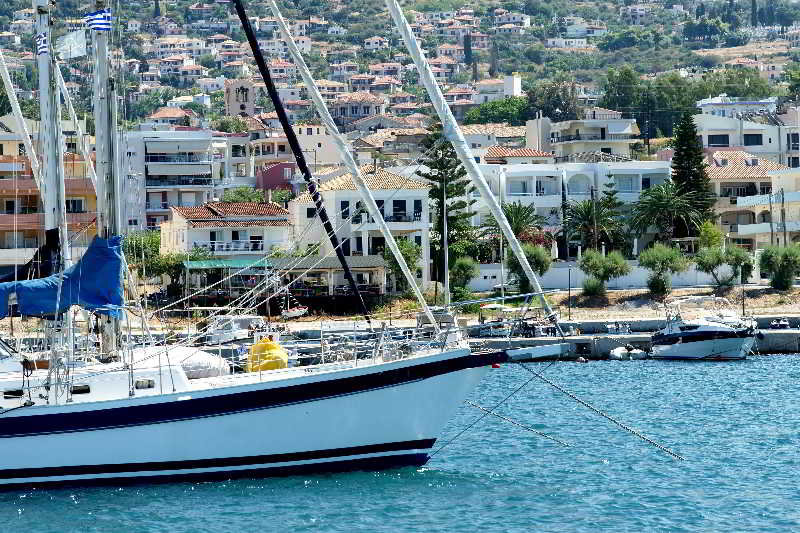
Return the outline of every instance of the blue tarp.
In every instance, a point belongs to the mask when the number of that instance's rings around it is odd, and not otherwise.
[[[60,275],[56,274],[44,278],[13,282],[0,283],[0,319],[8,315],[8,300],[11,293],[16,293],[19,313],[24,316],[47,316],[63,312],[73,305],[78,306],[117,318],[121,317],[121,308],[123,304],[122,281],[122,260],[121,237],[115,236],[108,240],[95,237],[81,259],[63,273],[63,277],[60,299],[58,292]]]

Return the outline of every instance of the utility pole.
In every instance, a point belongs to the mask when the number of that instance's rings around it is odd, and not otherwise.
[[[788,246],[787,241],[786,215],[785,206],[785,197],[784,190],[782,187],[780,191],[781,197],[781,223],[783,231],[783,246],[786,247]]]
[[[590,189],[590,193],[592,209],[593,238],[593,247],[595,251],[598,251],[598,240],[597,229],[596,208],[595,187],[591,185]]]
[[[769,197],[769,202],[770,224],[770,246],[774,245],[774,225],[773,202],[773,195],[771,190],[768,199]]]
[[[116,166],[117,152],[116,93],[114,79],[109,75],[108,42],[109,31],[92,31],[95,41],[96,60],[95,65],[95,91],[96,161],[98,215],[98,233],[101,238],[108,239],[114,235],[119,235],[121,229],[118,179]],[[115,355],[119,347],[120,326],[118,320],[106,315],[101,315],[100,321],[101,329],[101,350],[108,358]],[[94,8],[98,11],[106,9],[106,0],[96,0]]]

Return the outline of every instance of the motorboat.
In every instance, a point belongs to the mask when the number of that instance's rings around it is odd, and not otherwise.
[[[216,345],[248,340],[254,338],[255,333],[269,329],[269,327],[263,317],[256,315],[220,315],[211,318],[208,322],[206,329],[207,332],[205,340],[208,344]]]
[[[666,326],[653,335],[651,357],[655,359],[696,360],[712,360],[717,361],[745,359],[752,349],[758,333],[756,321],[752,318],[740,316],[733,311],[726,299],[715,297],[689,297],[672,300],[666,304]],[[717,308],[710,311],[705,309],[697,318],[685,318],[683,308],[695,304],[701,304],[710,302]]]
[[[770,329],[790,329],[790,323],[787,317],[783,317],[781,318],[772,320],[770,323]]]
[[[644,350],[638,349],[630,345],[616,347],[609,352],[609,360],[636,360],[645,359],[649,356]]]

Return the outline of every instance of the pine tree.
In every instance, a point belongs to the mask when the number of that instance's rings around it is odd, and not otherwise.
[[[423,144],[427,155],[422,163],[428,170],[418,172],[418,175],[428,181],[431,186],[429,193],[429,202],[432,221],[432,247],[441,271],[437,275],[438,280],[444,279],[444,259],[442,242],[443,228],[443,213],[442,204],[444,191],[447,198],[447,245],[451,260],[459,255],[457,251],[463,249],[472,241],[473,231],[469,220],[472,215],[468,208],[476,201],[468,199],[468,194],[472,189],[465,169],[461,164],[450,142],[444,139],[441,124],[435,124]]]
[[[757,0],[751,0],[751,26],[754,27],[754,28],[758,26],[758,11]]]
[[[712,208],[715,200],[706,170],[706,162],[691,113],[684,113],[675,127],[673,143],[674,151],[672,162],[673,175],[672,179],[680,190],[688,193],[693,192],[696,197],[695,205],[703,220],[711,219],[713,215]]]
[[[155,0],[153,15],[154,18],[158,18],[162,15],[161,14],[160,0]]]

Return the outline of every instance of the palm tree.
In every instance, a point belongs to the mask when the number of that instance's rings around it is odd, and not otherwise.
[[[683,224],[687,229],[699,226],[702,221],[701,213],[697,208],[696,192],[690,191],[684,191],[671,181],[667,181],[643,192],[633,209],[630,225],[640,235],[646,232],[649,227],[656,226],[661,241],[669,242],[674,237],[677,224]]]
[[[609,243],[616,242],[622,231],[622,224],[616,211],[606,202],[600,201],[585,200],[577,202],[573,202],[568,205],[565,220],[568,235],[580,234],[584,250],[594,246],[596,229],[598,243],[604,241]]]
[[[508,221],[513,233],[521,240],[529,240],[535,235],[542,232],[543,228],[547,222],[547,218],[536,213],[536,209],[534,205],[524,205],[518,201],[513,203],[506,203],[502,204],[502,209],[505,216]],[[492,219],[483,225],[484,235],[496,236],[501,235],[499,225],[496,220]]]

